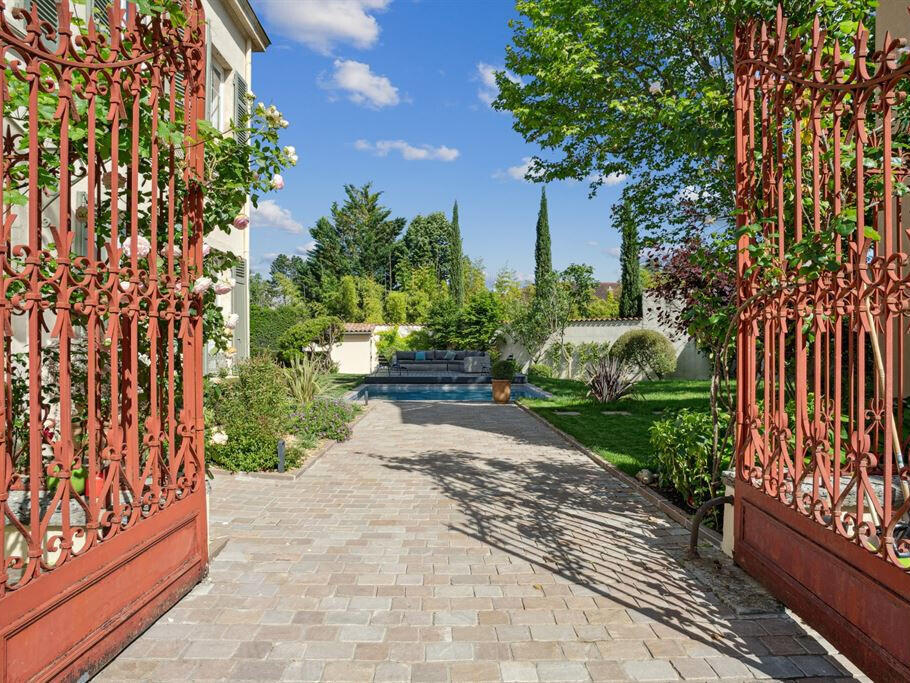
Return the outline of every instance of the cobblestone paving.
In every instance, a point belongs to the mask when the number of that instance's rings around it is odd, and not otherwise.
[[[211,502],[212,533],[232,539],[211,565],[210,577],[148,630],[101,673],[97,680],[221,679],[327,681],[569,681],[849,677],[856,671],[795,619],[783,614],[740,618],[677,562],[688,533],[570,447],[542,424],[513,406],[444,403],[376,404],[356,428],[354,439],[333,448],[296,482],[217,477]]]

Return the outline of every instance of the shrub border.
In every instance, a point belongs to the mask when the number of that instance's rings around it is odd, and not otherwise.
[[[572,436],[562,430],[528,407],[516,402],[514,404],[557,434],[606,472],[636,491],[652,504],[686,529],[691,530],[692,526],[692,517],[662,496],[620,470],[611,463],[585,446]],[[712,529],[702,525],[700,531],[700,539],[706,539],[714,546],[720,550],[722,546],[722,536]]]
[[[315,452],[304,460],[299,468],[281,473],[274,471],[248,472],[231,472],[224,469],[211,466],[211,471],[241,479],[260,479],[284,481],[294,481],[299,479],[303,473],[319,460],[335,446],[341,442],[328,439],[324,439],[322,444],[317,445]],[[368,405],[363,407],[354,420],[348,424],[352,429],[372,410],[372,406]]]

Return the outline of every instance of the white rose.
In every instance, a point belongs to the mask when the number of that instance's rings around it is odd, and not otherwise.
[[[649,90],[650,94],[654,95],[662,93],[662,85],[658,81],[650,82]]]
[[[283,177],[279,174],[275,174],[271,181],[271,185],[273,189],[278,190],[282,190],[285,185]]]
[[[233,313],[225,320],[225,328],[229,330],[235,329],[239,321],[239,314]]]
[[[194,294],[204,294],[208,289],[212,287],[213,282],[210,277],[202,276],[197,279],[194,284],[193,289]]]
[[[140,258],[144,258],[148,256],[151,250],[151,245],[148,239],[141,235],[137,235],[137,256]],[[130,258],[132,239],[128,237],[123,247],[123,254],[128,258]]]
[[[205,257],[209,255],[211,251],[211,245],[206,242],[203,242],[202,253],[203,257]]]
[[[223,278],[218,281],[214,286],[215,293],[221,295],[229,293],[233,289],[235,285],[235,281],[231,278]]]
[[[179,245],[175,244],[172,250],[174,257],[178,258],[182,255],[182,251]],[[168,249],[167,244],[160,249],[160,254],[163,258],[167,258],[168,254]]]
[[[228,440],[227,434],[225,432],[218,430],[212,432],[211,439],[211,443],[218,445],[225,445]]]

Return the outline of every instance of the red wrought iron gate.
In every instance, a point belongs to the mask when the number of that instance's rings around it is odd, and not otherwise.
[[[47,22],[47,8],[15,9],[0,0],[0,48],[5,68],[0,74],[0,355],[0,424],[0,681],[67,679],[95,670],[200,580],[208,563],[201,386],[202,339],[201,301],[192,288],[202,269],[202,199],[195,180],[202,171],[203,149],[196,141],[196,121],[203,115],[205,40],[202,10],[198,0],[183,0],[181,11],[143,16],[132,2],[96,3],[95,17],[85,17],[85,3],[57,2],[56,23]]]
[[[870,52],[868,32],[861,26],[852,39],[830,37],[817,23],[808,35],[796,36],[779,13],[775,24],[754,22],[739,26],[735,39],[735,102],[739,291],[737,451],[735,559],[877,680],[910,680],[910,471],[907,466],[910,441],[910,228],[907,222],[910,176],[910,64],[904,44],[885,36],[883,51]]]

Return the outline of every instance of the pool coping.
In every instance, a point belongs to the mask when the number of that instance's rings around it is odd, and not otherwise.
[[[369,391],[370,387],[385,386],[405,387],[409,389],[433,388],[438,390],[443,387],[460,388],[466,386],[477,386],[472,384],[460,383],[403,383],[391,382],[386,384],[372,383],[362,383],[344,395],[343,399],[349,402],[360,401],[359,394],[364,390]],[[523,382],[520,386],[529,388],[538,395],[532,396],[523,396],[519,398],[552,399],[552,394],[529,382]],[[413,402],[423,400],[430,402],[439,402],[445,399],[388,399],[384,397],[379,396],[370,398],[370,400],[388,400],[392,402],[399,401]],[[512,399],[509,403],[516,403]],[[450,402],[457,402],[456,399]],[[475,403],[479,401],[469,401]]]

